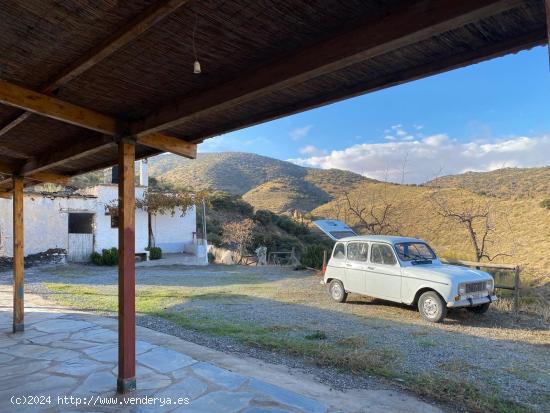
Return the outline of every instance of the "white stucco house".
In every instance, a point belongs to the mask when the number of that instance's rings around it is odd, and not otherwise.
[[[110,214],[108,206],[118,202],[118,185],[109,183],[86,188],[75,193],[57,193],[53,194],[28,192],[24,194],[25,256],[39,254],[52,249],[66,250],[67,261],[80,262],[88,261],[91,253],[118,246],[118,218]],[[149,215],[145,210],[135,209],[135,245],[136,253],[144,253],[150,242],[150,227],[155,246],[160,247],[164,253],[177,253],[186,252],[195,255],[197,251],[196,228],[196,210],[193,205],[183,215],[180,210],[173,215]],[[12,199],[0,199],[0,257],[12,257]],[[146,167],[140,166],[140,183],[136,187],[136,199],[143,198],[148,183]],[[196,263],[203,263],[199,258]]]

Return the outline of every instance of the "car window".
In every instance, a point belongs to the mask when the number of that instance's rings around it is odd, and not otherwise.
[[[436,256],[432,249],[426,244],[421,242],[406,242],[395,244],[395,248],[397,253],[399,257],[402,261],[415,261],[432,260],[436,259]]]
[[[345,259],[346,256],[345,251],[345,245],[342,243],[337,243],[334,249],[333,254],[333,258],[336,259]]]
[[[371,250],[371,262],[377,264],[396,265],[396,259],[390,246],[385,244],[373,244]]]
[[[362,262],[366,262],[368,255],[368,243],[363,243],[354,242],[352,243],[348,243],[347,250],[347,254],[348,260]]]

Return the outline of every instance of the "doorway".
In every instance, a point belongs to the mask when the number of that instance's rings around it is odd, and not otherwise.
[[[90,256],[93,251],[94,233],[93,235],[94,221],[94,213],[69,213],[68,220],[68,245],[67,258],[69,262],[86,262],[90,260]]]

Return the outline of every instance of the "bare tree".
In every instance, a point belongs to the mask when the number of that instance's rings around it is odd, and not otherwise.
[[[249,250],[252,245],[253,239],[253,232],[256,225],[252,219],[247,218],[241,221],[234,221],[225,223],[223,227],[223,242],[236,249],[238,254],[237,264],[241,263],[246,251]]]
[[[344,198],[346,202],[348,212],[358,220],[361,227],[369,234],[400,234],[399,224],[400,206],[396,199],[388,195],[387,183],[381,188],[373,188],[365,193],[360,193],[356,192],[352,194],[348,192],[344,192]]]
[[[431,195],[431,199],[435,212],[447,222],[456,222],[466,230],[473,251],[475,255],[475,259],[478,263],[484,258],[490,261],[503,256],[512,256],[512,254],[501,252],[492,254],[488,251],[494,247],[496,242],[496,226],[495,221],[497,213],[493,205],[490,201],[484,201],[466,200],[458,204],[455,202],[452,206],[449,199],[439,192],[435,192]],[[504,219],[511,231],[507,216],[503,216]]]

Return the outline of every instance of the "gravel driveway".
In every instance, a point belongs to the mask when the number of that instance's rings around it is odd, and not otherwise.
[[[330,344],[350,343],[350,349],[366,348],[384,352],[391,358],[392,376],[382,381],[374,375],[353,375],[333,369],[316,367],[307,357],[294,357],[246,345],[232,338],[195,331],[156,317],[145,315],[139,317],[140,324],[224,351],[246,354],[269,361],[305,369],[337,388],[385,387],[392,383],[399,385],[403,378],[432,372],[441,377],[475,386],[481,385],[537,411],[550,411],[550,335],[547,327],[524,315],[519,322],[510,315],[492,309],[484,316],[474,315],[464,310],[450,312],[444,323],[435,325],[422,320],[417,311],[408,307],[350,294],[347,304],[333,303],[319,282],[320,278],[311,273],[271,267],[248,267],[226,266],[190,267],[173,266],[137,268],[138,289],[154,287],[171,288],[193,298],[184,300],[166,310],[199,319],[214,319],[223,323],[266,327],[289,339],[303,340],[305,336]],[[109,290],[116,287],[116,269],[69,265],[56,267],[29,269],[26,275],[27,289],[48,295],[44,283],[102,286]],[[9,283],[11,275],[4,273],[0,275],[0,283]]]

